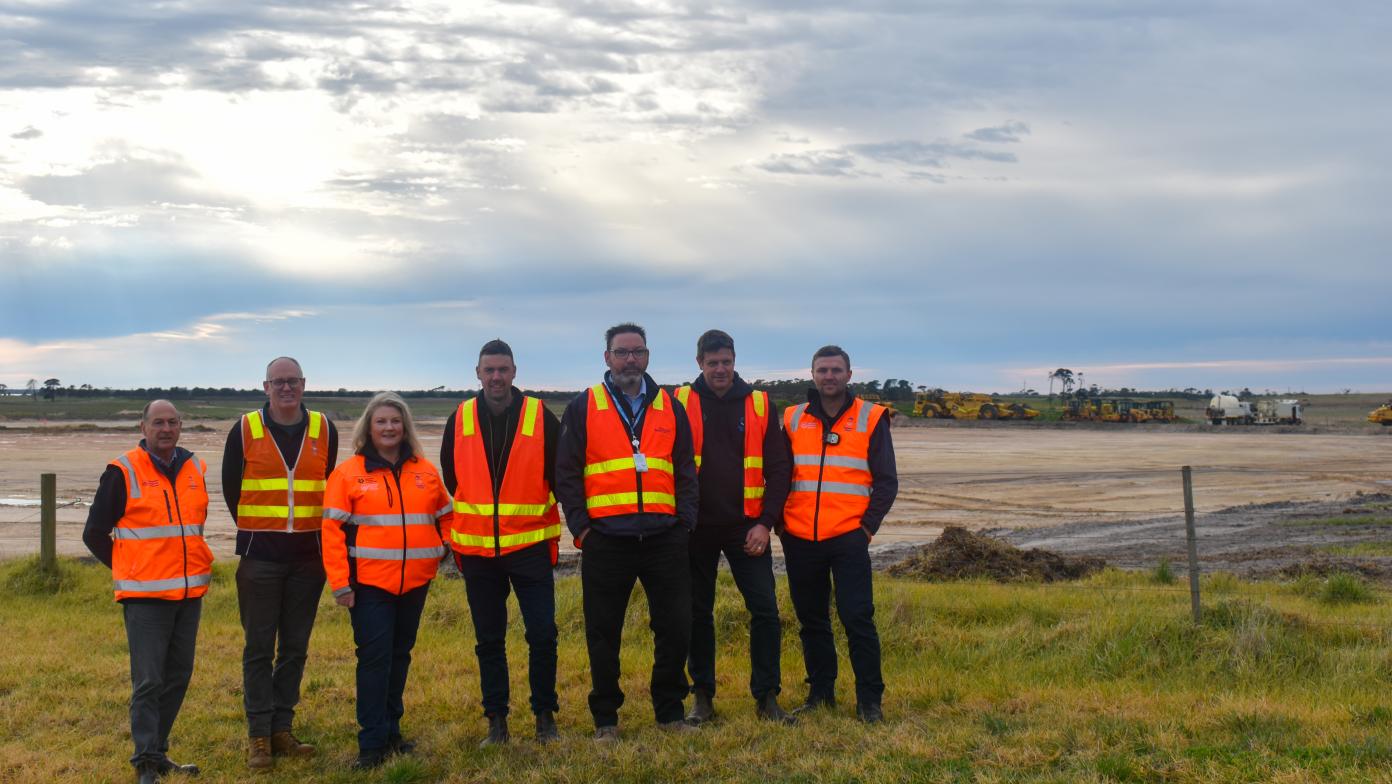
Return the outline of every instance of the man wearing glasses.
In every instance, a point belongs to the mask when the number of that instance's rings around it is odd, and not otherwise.
[[[337,430],[324,414],[307,410],[302,403],[305,378],[297,360],[281,356],[268,364],[263,388],[269,400],[261,409],[244,414],[228,435],[222,467],[223,496],[237,526],[236,552],[241,558],[236,574],[240,616],[245,635],[243,658],[243,699],[249,727],[248,767],[257,771],[274,767],[274,756],[310,756],[316,749],[297,739],[291,730],[310,638],[325,578],[320,551],[320,534],[326,478],[335,466],[338,447]]]
[[[683,701],[688,691],[685,667],[691,632],[691,587],[687,545],[697,517],[698,492],[690,429],[683,408],[646,373],[649,356],[643,328],[627,322],[607,330],[604,358],[609,369],[603,381],[575,398],[563,414],[557,458],[555,494],[565,510],[566,523],[582,552],[582,597],[592,684],[588,702],[596,726],[595,741],[612,742],[618,739],[618,712],[625,699],[620,686],[620,644],[627,607],[635,581],[641,583],[647,598],[655,646],[650,695],[658,725],[670,731],[692,730],[683,720]]]

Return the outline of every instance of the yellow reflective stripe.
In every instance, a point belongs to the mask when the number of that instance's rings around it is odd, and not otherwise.
[[[468,437],[475,435],[475,418],[474,413],[476,406],[477,398],[472,398],[462,403],[458,417],[458,425],[461,436]]]
[[[766,406],[766,393],[759,391],[753,391],[753,403],[756,416],[761,417],[765,416]]]
[[[597,410],[608,410],[609,406],[608,400],[604,385],[603,383],[594,385],[590,389],[591,393],[596,401],[596,406]]]
[[[765,487],[745,487],[743,497],[747,499],[763,498],[765,494]]]
[[[587,510],[602,507],[622,505],[636,505],[638,501],[638,493],[634,492],[599,495],[585,499]],[[643,504],[648,505],[662,505],[675,506],[675,496],[671,494],[648,492],[644,491],[643,496]]]
[[[666,391],[659,389],[659,392],[656,396],[653,403],[653,408],[660,411],[665,409]]]
[[[521,432],[523,436],[532,437],[535,431],[535,421],[538,416],[538,409],[540,402],[538,399],[530,397],[524,397],[524,406],[522,426]]]
[[[241,486],[241,491],[264,491],[285,490],[289,489],[289,483],[287,479],[242,479]],[[297,491],[322,491],[326,489],[326,480],[296,479],[293,484],[293,489]]]
[[[507,547],[544,541],[548,539],[559,537],[561,532],[561,524],[555,524],[541,529],[502,536],[501,538],[461,533],[456,530],[451,530],[451,538],[454,543],[466,546],[489,547]]]
[[[684,408],[687,405],[691,389],[690,385],[685,385],[680,387],[676,391],[676,395],[678,400]]]
[[[634,459],[630,457],[613,459],[596,463],[586,464],[583,475],[588,476],[626,469],[635,469]],[[674,466],[670,461],[658,458],[648,457],[646,460],[649,471],[659,471],[670,474],[674,474]]]
[[[744,469],[758,468],[762,468],[764,464],[763,458],[758,456],[752,457],[745,457],[743,463]]]
[[[703,456],[701,455],[694,455],[694,461],[697,468],[701,467]]]
[[[260,410],[247,413],[247,417],[253,439],[261,439],[264,435],[264,431],[263,424],[261,420]]]
[[[290,508],[286,506],[248,505],[239,505],[237,514],[239,519],[243,517],[267,517],[284,519],[290,515]],[[311,518],[323,516],[323,506],[297,506],[294,510],[294,518]]]
[[[501,516],[536,516],[544,514],[555,506],[554,499],[548,503],[542,504],[504,504],[496,505],[496,513]],[[492,516],[495,512],[495,504],[475,504],[456,500],[453,508],[456,513]]]
[[[309,413],[308,435],[310,439],[316,439],[319,437],[324,415],[318,412],[310,411]]]

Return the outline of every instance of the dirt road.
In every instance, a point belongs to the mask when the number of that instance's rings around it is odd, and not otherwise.
[[[1374,433],[1301,433],[1253,429],[1220,431],[1141,427],[958,427],[946,426],[908,426],[894,429],[901,481],[900,498],[873,548],[885,556],[936,537],[943,525],[956,524],[978,530],[1063,528],[1080,532],[1121,531],[1133,522],[1176,515],[1183,510],[1179,466],[1194,466],[1196,504],[1202,515],[1237,506],[1283,502],[1336,502],[1362,492],[1392,491],[1392,437]],[[106,462],[139,440],[135,427],[117,430],[108,426],[95,431],[18,428],[0,429],[0,558],[37,552],[38,476],[46,471],[58,474],[60,553],[75,555],[86,553],[79,538],[87,507]],[[221,449],[231,422],[205,422],[187,426],[181,443],[208,461],[210,491],[219,499]],[[209,539],[219,556],[230,556],[235,536],[225,506],[217,499],[210,510]],[[421,424],[427,453],[438,455],[442,421]]]

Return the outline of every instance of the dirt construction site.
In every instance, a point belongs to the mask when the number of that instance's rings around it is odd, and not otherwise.
[[[1181,465],[1192,466],[1202,569],[1231,571],[1246,576],[1281,576],[1304,570],[1352,569],[1379,580],[1392,580],[1392,494],[1392,455],[1392,436],[1377,429],[1248,429],[1028,426],[909,422],[893,429],[900,480],[898,500],[871,548],[879,567],[905,560],[951,525],[992,535],[1017,546],[1099,558],[1121,568],[1150,568],[1163,559],[1182,564],[1185,550]],[[58,547],[61,555],[85,555],[80,533],[99,477],[107,462],[139,440],[133,423],[99,422],[46,426],[9,423],[0,432],[0,558],[38,553],[39,474],[56,473],[58,492]],[[207,536],[219,557],[232,556],[235,530],[220,495],[220,459],[230,420],[187,423],[181,444],[207,460],[211,504]],[[426,420],[421,426],[427,452],[437,456],[443,422]],[[562,550],[573,561],[574,553],[567,535]]]

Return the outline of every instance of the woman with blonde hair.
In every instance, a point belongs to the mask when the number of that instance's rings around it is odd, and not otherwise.
[[[415,746],[402,738],[403,694],[413,648],[428,589],[445,549],[439,531],[452,520],[452,501],[434,465],[424,458],[408,406],[397,393],[384,392],[373,397],[353,431],[354,457],[338,466],[329,477],[324,500],[323,557],[327,579],[337,604],[349,609],[358,659],[356,674],[359,753],[354,768],[379,767],[391,753],[409,753]]]

